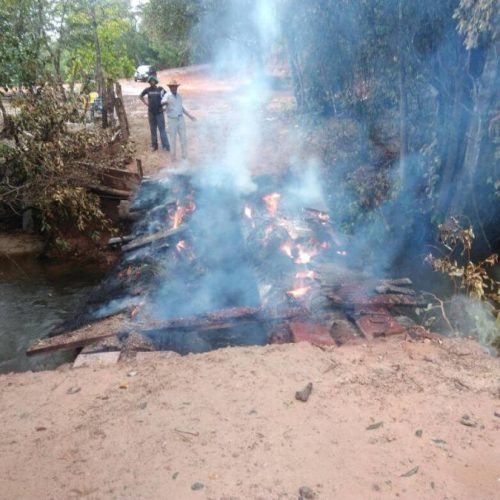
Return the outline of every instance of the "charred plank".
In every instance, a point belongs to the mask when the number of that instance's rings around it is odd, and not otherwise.
[[[153,243],[159,241],[165,240],[186,230],[188,228],[185,226],[179,226],[179,227],[158,232],[151,235],[140,237],[135,239],[126,245],[121,248],[125,252],[131,251]]]

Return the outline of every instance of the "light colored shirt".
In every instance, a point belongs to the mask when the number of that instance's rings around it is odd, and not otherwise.
[[[162,103],[167,105],[167,110],[166,110],[168,118],[177,118],[182,117],[183,113],[182,97],[178,94],[174,96],[173,94],[169,94],[164,96]]]

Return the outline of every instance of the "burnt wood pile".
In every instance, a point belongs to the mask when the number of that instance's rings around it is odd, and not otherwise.
[[[326,210],[320,206],[300,206],[294,198],[279,191],[278,181],[267,178],[255,178],[256,188],[250,195],[238,195],[232,186],[206,186],[198,179],[185,175],[175,175],[159,180],[143,179],[133,200],[121,202],[120,216],[130,230],[121,236],[111,238],[109,244],[121,251],[122,257],[100,286],[91,293],[83,311],[76,319],[57,328],[49,338],[38,341],[29,348],[28,355],[63,348],[82,348],[97,351],[106,349],[128,351],[158,349],[185,352],[200,352],[223,346],[308,341],[318,345],[339,346],[391,335],[428,336],[427,332],[410,318],[412,309],[426,305],[407,278],[376,278],[356,269],[356,263],[350,258],[347,238],[336,231]]]

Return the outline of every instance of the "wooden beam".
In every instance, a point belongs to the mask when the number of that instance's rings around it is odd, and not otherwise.
[[[68,349],[80,347],[90,344],[98,340],[130,332],[130,324],[127,315],[123,314],[118,314],[98,322],[89,324],[68,333],[39,340],[30,346],[26,352],[28,356],[61,349]]]
[[[151,235],[143,236],[135,239],[126,245],[121,248],[125,252],[131,251],[153,243],[159,241],[167,239],[186,230],[188,226],[179,226],[179,227],[167,230],[157,232]]]
[[[127,314],[119,314],[85,326],[68,333],[40,340],[31,345],[27,351],[27,355],[31,355],[63,349],[68,349],[81,347],[112,336],[128,334],[134,331],[144,333],[162,332],[173,330],[208,332],[214,330],[225,329],[245,324],[254,323],[280,321],[307,316],[307,311],[301,307],[280,309],[244,308],[233,308],[216,311],[208,314],[188,317],[181,317],[160,321],[147,320],[137,321],[131,321]]]

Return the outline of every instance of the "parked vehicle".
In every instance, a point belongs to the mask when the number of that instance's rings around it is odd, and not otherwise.
[[[147,81],[150,76],[157,76],[157,73],[154,67],[149,65],[142,65],[138,66],[134,75],[134,81],[140,81],[144,82]]]

